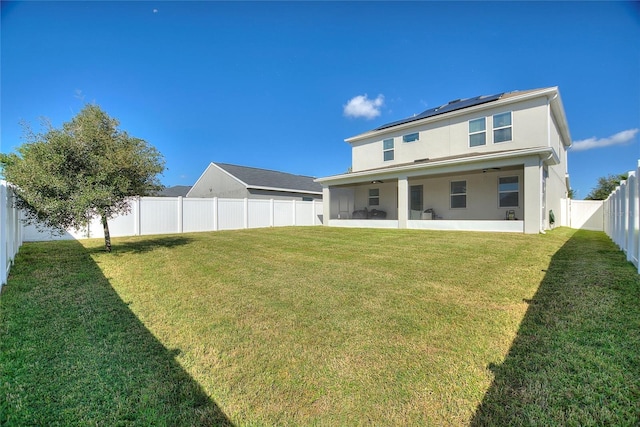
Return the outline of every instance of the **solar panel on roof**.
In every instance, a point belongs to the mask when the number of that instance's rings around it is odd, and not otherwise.
[[[480,96],[472,98],[462,99],[452,101],[447,104],[427,110],[417,115],[383,125],[375,129],[376,131],[393,127],[399,125],[450,112],[494,101],[500,98],[504,93],[499,94],[484,96]]]

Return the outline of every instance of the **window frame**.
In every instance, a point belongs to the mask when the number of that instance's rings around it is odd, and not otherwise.
[[[395,143],[394,138],[386,138],[388,139],[383,139],[383,161],[390,161],[394,160],[395,156],[394,151],[395,147]],[[387,142],[391,141],[391,146],[389,149],[387,146]],[[390,158],[386,158],[388,153],[390,153]]]
[[[513,116],[512,111],[505,111],[505,112],[494,114],[492,117],[492,126],[493,132],[492,130],[493,143],[496,144],[513,141]],[[503,116],[507,114],[509,115],[509,124],[502,126],[496,126],[495,122],[497,116]],[[498,141],[496,139],[496,131],[500,131],[510,129],[510,138]]]
[[[467,209],[467,197],[468,191],[467,184],[467,180],[458,180],[456,181],[450,181],[450,209]],[[455,208],[453,203],[454,197],[461,197],[462,195],[464,198],[464,206],[457,206]],[[464,183],[464,193],[459,192],[454,194],[454,185],[459,183]]]
[[[483,146],[487,146],[487,136],[486,121],[486,117],[479,117],[479,118],[468,120],[469,143],[470,148]],[[482,130],[478,131],[472,131],[471,126],[472,122],[477,122],[479,121],[482,120],[484,125]],[[484,141],[482,144],[478,144],[472,145],[472,136],[481,135],[482,133],[484,136]]]
[[[418,132],[414,132],[412,133],[403,135],[402,138],[403,143],[409,143],[417,141],[419,141],[420,133]]]
[[[369,197],[368,198],[368,206],[379,206],[379,201],[380,195],[379,188],[369,188],[368,193]]]
[[[498,195],[498,209],[513,208],[520,208],[520,199],[521,201],[520,194],[521,189],[520,182],[520,176],[516,175],[510,175],[506,176],[502,176],[498,177],[497,185]],[[517,190],[501,190],[501,179],[507,179],[510,178],[516,178]],[[517,205],[507,205],[503,206],[501,196],[503,194],[508,194],[511,193],[515,193],[517,196]]]

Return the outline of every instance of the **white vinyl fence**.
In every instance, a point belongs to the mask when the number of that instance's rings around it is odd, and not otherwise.
[[[22,244],[23,228],[20,219],[20,213],[13,205],[14,192],[5,181],[0,181],[0,290],[7,280],[9,272],[15,256]]]
[[[639,260],[640,248],[640,240],[639,236],[640,230],[639,188],[640,166],[640,161],[635,171],[630,171],[627,180],[622,182],[608,198],[604,202],[604,232],[627,254],[627,259],[635,265],[640,273],[640,264]]]
[[[571,228],[578,229],[582,229],[596,231],[604,231],[604,205],[602,200],[578,200],[568,199],[567,207],[568,211],[568,223],[563,224]]]
[[[285,226],[309,226],[322,224],[322,201],[313,201],[244,199],[161,197],[143,197],[132,200],[130,214],[115,217],[109,221],[109,229],[111,237],[212,231]],[[97,217],[85,230],[69,230],[62,235],[57,235],[53,232],[40,230],[33,226],[24,226],[24,241],[33,241],[92,238],[104,237],[103,228]]]

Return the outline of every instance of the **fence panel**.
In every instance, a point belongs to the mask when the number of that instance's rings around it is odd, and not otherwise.
[[[293,205],[291,201],[283,200],[274,200],[274,219],[273,226],[290,226],[294,224],[294,216]]]
[[[244,228],[245,220],[245,204],[244,199],[218,199],[218,230],[227,230],[240,229]]]
[[[145,197],[141,199],[140,208],[140,235],[158,234],[179,233],[181,225],[179,222],[179,214],[178,210],[179,206],[178,198],[150,197]]]
[[[183,232],[201,232],[214,230],[214,203],[212,199],[184,199],[183,200]]]
[[[131,210],[128,214],[120,215],[109,220],[108,223],[110,235],[113,237],[118,237],[136,235],[140,235],[140,230],[139,226],[140,222],[140,209],[141,199],[135,199],[131,201]],[[104,236],[101,224],[91,224],[90,233],[92,238],[103,237]]]
[[[259,228],[271,226],[272,214],[272,200],[253,199],[248,201],[248,228]]]
[[[13,261],[21,246],[23,241],[23,228],[20,219],[20,213],[14,206],[14,195],[13,190],[9,187],[5,181],[0,181],[0,289],[6,283]]]
[[[570,200],[570,218],[569,227],[577,229],[583,229],[597,231],[604,231],[604,210],[602,201],[576,200]]]
[[[313,202],[303,204],[301,203],[296,205],[295,214],[295,223],[299,225],[314,225],[315,221],[314,214],[315,203]]]
[[[322,201],[303,201],[263,199],[236,199],[164,197],[144,197],[132,199],[129,213],[117,216],[109,220],[109,229],[112,237],[190,232],[197,232],[278,226],[299,226],[322,225]],[[90,222],[89,226],[80,230],[67,230],[61,235],[47,229],[39,229],[32,225],[20,225],[19,229],[23,233],[25,241],[41,241],[71,239],[98,238],[104,237],[103,229],[100,218],[95,218]]]
[[[604,232],[627,254],[627,259],[635,265],[640,273],[640,160],[635,170],[628,173],[628,179],[621,182],[619,186],[614,190],[604,202]]]

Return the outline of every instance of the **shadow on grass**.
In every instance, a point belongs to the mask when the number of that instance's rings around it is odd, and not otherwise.
[[[518,425],[638,425],[640,421],[640,288],[640,280],[636,270],[603,232],[577,231],[554,256],[534,299],[526,301],[529,307],[506,359],[502,364],[489,366],[495,375],[494,381],[472,419],[471,426]]]
[[[184,236],[165,236],[161,237],[153,237],[131,241],[123,241],[120,239],[113,243],[112,250],[112,254],[116,256],[127,253],[144,253],[149,252],[163,248],[169,248],[186,245],[192,242],[194,239]],[[89,253],[105,252],[104,246],[89,249]]]
[[[0,301],[0,425],[140,425],[231,426],[231,422],[217,405],[175,360],[180,349],[167,349],[145,327],[119,297],[90,256],[90,252],[76,241],[26,244],[22,247]],[[143,244],[117,245],[116,251],[146,251],[158,246],[185,244],[189,239],[177,238],[150,239]]]

